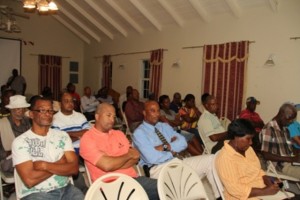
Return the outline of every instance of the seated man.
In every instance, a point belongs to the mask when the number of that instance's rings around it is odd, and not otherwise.
[[[54,111],[51,101],[42,97],[36,97],[31,103],[29,116],[32,120],[32,128],[21,135],[14,140],[12,146],[12,154],[14,166],[22,181],[20,191],[20,196],[17,198],[22,198],[22,200],[43,199],[65,199],[82,200],[84,197],[80,190],[69,183],[69,176],[74,175],[78,173],[78,160],[73,148],[71,140],[67,133],[50,128],[52,121]]]
[[[260,134],[261,144],[262,142],[261,150],[263,157],[267,160],[273,161],[277,169],[281,170],[283,174],[300,179],[300,170],[299,166],[292,165],[292,162],[300,162],[300,155],[294,155],[292,150],[292,143],[290,139],[288,130],[287,126],[295,120],[297,116],[297,112],[295,108],[292,104],[286,103],[280,107],[279,111],[275,117],[269,122],[265,125]]]
[[[96,118],[95,126],[91,129],[82,137],[80,147],[80,154],[84,159],[91,176],[92,181],[93,181],[109,172],[116,172],[125,174],[135,178],[144,188],[148,195],[149,199],[158,199],[157,184],[156,180],[145,177],[138,177],[136,172],[133,166],[139,161],[139,153],[136,149],[131,147],[129,142],[123,132],[112,129],[115,118],[115,110],[113,106],[107,103],[103,103],[97,107],[95,118]]]
[[[228,136],[229,140],[224,142],[224,146],[217,155],[216,161],[216,169],[225,189],[224,194],[226,200],[247,199],[259,196],[272,195],[276,194],[279,190],[279,183],[273,183],[271,177],[266,176],[264,172],[261,168],[260,162],[251,146],[253,137],[256,133],[254,128],[251,124],[251,122],[245,119],[236,119],[228,126]]]
[[[215,97],[211,95],[209,95],[205,100],[203,105],[204,105],[205,109],[204,113],[201,116],[198,123],[198,128],[200,133],[205,141],[205,145],[206,147],[209,152],[214,153],[221,149],[223,145],[224,140],[227,138],[227,131],[225,130],[216,114],[218,110],[218,106],[217,101]]]
[[[253,141],[252,147],[256,150],[260,150],[260,146],[261,146],[259,139],[259,134],[262,129],[264,125],[264,123],[263,121],[257,112],[255,112],[256,108],[256,105],[258,105],[261,103],[254,97],[248,97],[246,101],[246,109],[242,110],[239,116],[239,118],[247,119],[251,122],[255,129],[257,134],[254,136]]]
[[[170,109],[174,111],[176,113],[178,113],[180,108],[182,107],[182,103],[181,94],[177,92],[173,94],[173,99],[171,103],[170,104]]]
[[[93,120],[94,120],[95,111],[99,103],[99,101],[94,97],[96,96],[91,95],[91,88],[89,87],[85,87],[84,90],[84,96],[81,97],[81,103],[82,111],[84,115],[88,121]]]
[[[70,95],[71,94],[73,100],[74,106],[74,110],[78,112],[81,112],[80,107],[81,103],[80,102],[80,96],[76,91],[76,87],[73,83],[69,82],[71,83],[68,83],[67,87],[67,91]]]
[[[60,130],[65,131],[69,134],[73,142],[74,142],[78,141],[77,143],[79,143],[79,139],[83,136],[83,135],[90,127],[90,126],[87,120],[84,115],[74,110],[74,103],[71,94],[67,92],[63,92],[61,96],[61,106],[60,111],[56,113],[53,117],[53,121],[52,128]],[[73,144],[75,148],[79,148],[79,145],[75,146],[76,143]]]
[[[130,131],[133,132],[138,125],[143,121],[143,111],[144,103],[140,101],[139,100],[139,92],[135,89],[134,88],[132,92],[132,96],[127,102],[125,108],[125,113]]]
[[[83,114],[75,111],[74,108],[74,101],[72,100],[72,96],[68,92],[64,92],[61,97],[61,107],[60,111],[56,113],[53,117],[53,119],[52,128],[55,129],[67,132],[71,138],[73,142],[73,146],[75,149],[75,151],[78,155],[79,153],[78,151],[80,143],[80,139],[83,135],[90,127],[89,123]],[[77,186],[84,194],[88,189],[80,172],[77,177],[73,177],[75,186]]]
[[[144,116],[144,120],[142,124],[136,129],[133,135],[133,139],[134,145],[141,153],[141,157],[140,164],[147,167],[151,178],[158,178],[160,172],[163,167],[169,162],[175,161],[181,161],[175,157],[183,158],[178,154],[187,148],[187,143],[184,137],[178,133],[170,126],[166,123],[159,122],[160,110],[157,101],[149,101],[145,103],[145,107],[143,112]],[[195,170],[200,177],[206,175],[211,185],[214,192],[216,199],[220,196],[217,190],[212,173],[212,167],[213,155],[201,155],[199,156],[195,156],[184,158],[183,159],[182,162],[188,165]]]

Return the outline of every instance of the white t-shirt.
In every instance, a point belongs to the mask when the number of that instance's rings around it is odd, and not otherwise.
[[[222,133],[226,131],[222,125],[220,121],[216,115],[212,114],[206,110],[205,110],[201,116],[198,122],[198,129],[201,136],[201,138],[205,144],[205,146],[211,153],[212,148],[217,144],[217,142],[213,142],[209,137],[210,136],[216,134]],[[204,135],[204,139],[203,137]]]
[[[24,162],[29,161],[40,161],[55,162],[59,160],[63,156],[66,151],[74,151],[72,146],[72,142],[68,134],[62,131],[51,129],[50,128],[46,136],[41,136],[34,133],[30,129],[18,137],[13,141],[12,147],[12,151],[13,165],[15,166]],[[40,192],[46,192],[61,188],[67,185],[69,181],[69,177],[67,176],[52,175],[52,176],[40,183],[29,189],[22,182],[20,190],[21,191],[20,198],[24,197],[30,194]]]

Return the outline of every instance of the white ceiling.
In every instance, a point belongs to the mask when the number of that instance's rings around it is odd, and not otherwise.
[[[187,22],[197,20],[206,23],[213,23],[214,16],[226,13],[232,15],[233,18],[243,18],[243,13],[250,12],[252,8],[259,7],[264,7],[273,11],[277,12],[279,4],[279,0],[55,0],[60,10],[54,17],[75,34],[87,43],[109,39],[113,40],[118,37],[127,37],[135,32],[142,34],[150,30],[158,31],[162,31],[168,27],[173,26],[183,29]]]

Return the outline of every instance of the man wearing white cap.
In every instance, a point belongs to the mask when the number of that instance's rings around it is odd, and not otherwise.
[[[14,139],[16,137],[20,135],[26,131],[31,127],[30,120],[25,115],[26,108],[30,106],[31,105],[26,102],[25,96],[17,95],[10,97],[10,101],[8,105],[5,106],[10,110],[11,115],[7,117],[0,119],[0,124],[1,144],[6,154],[8,157],[11,153],[11,146]],[[9,171],[13,172],[12,163],[11,159],[3,159],[5,160],[1,160],[1,165],[2,171]]]
[[[1,142],[0,144],[4,148],[0,148],[2,150],[1,155],[1,171],[6,172],[13,173],[13,168],[11,156],[12,144],[14,138],[20,135],[28,130],[31,126],[29,118],[25,116],[26,108],[30,106],[26,101],[25,96],[18,95],[10,96],[9,105],[4,106],[10,110],[10,115],[6,117],[0,118],[0,138]],[[4,191],[4,196],[9,197],[11,189],[9,188],[5,188],[8,189]]]

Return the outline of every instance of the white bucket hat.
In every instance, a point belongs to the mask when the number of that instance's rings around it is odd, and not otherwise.
[[[10,101],[8,105],[4,106],[7,108],[11,109],[22,108],[26,108],[30,106],[31,105],[26,102],[26,97],[21,95],[15,95],[10,97]]]

